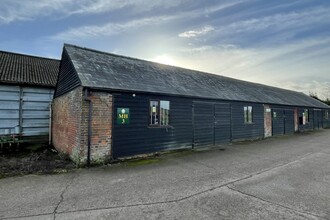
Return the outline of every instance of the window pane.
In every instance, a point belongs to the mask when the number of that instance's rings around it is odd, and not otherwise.
[[[309,122],[309,113],[308,109],[305,109],[304,114],[306,123],[307,122]]]
[[[161,121],[160,125],[169,125],[169,118],[170,102],[168,101],[160,101],[160,111]]]
[[[150,101],[150,124],[153,125],[158,125],[159,123],[159,118],[158,101]]]
[[[252,111],[252,106],[248,106],[248,123],[252,123],[252,114],[253,116]]]
[[[248,110],[247,106],[244,106],[244,122],[247,123],[248,123]]]

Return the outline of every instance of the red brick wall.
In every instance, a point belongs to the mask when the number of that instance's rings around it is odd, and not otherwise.
[[[88,139],[88,122],[89,102],[84,99],[82,88],[79,87],[74,90],[62,96],[55,98],[53,104],[53,124],[52,128],[53,140],[53,144],[59,151],[67,153],[76,163],[81,164],[85,163],[87,159]],[[111,153],[112,127],[112,95],[105,92],[96,92],[92,91],[89,95],[92,103],[92,117],[91,121],[92,125],[91,148],[91,158],[92,162],[103,162],[110,159]]]
[[[269,105],[264,105],[264,137],[268,137],[272,136],[272,116],[271,109]]]
[[[76,162],[79,156],[80,125],[82,108],[82,89],[83,88],[79,87],[68,93],[54,99],[52,107],[52,142],[54,146],[58,151],[69,154]]]
[[[104,92],[98,92],[92,91],[89,96],[91,100],[92,104],[92,125],[91,148],[91,159],[95,162],[101,162],[105,160],[110,159],[111,153],[112,127],[112,95]],[[81,150],[87,153],[83,153],[87,156],[88,138],[88,115],[89,105],[87,101],[83,101],[82,116],[83,125],[81,128],[81,137],[80,142],[81,146]]]

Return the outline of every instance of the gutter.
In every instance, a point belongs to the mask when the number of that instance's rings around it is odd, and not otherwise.
[[[85,88],[84,95],[84,100],[89,102],[88,119],[88,141],[87,158],[87,164],[88,168],[90,166],[91,158],[91,138],[92,132],[91,127],[92,109],[92,102],[89,96],[90,94],[90,90],[89,92],[87,88]]]

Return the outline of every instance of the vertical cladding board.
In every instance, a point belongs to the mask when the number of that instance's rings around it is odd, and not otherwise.
[[[62,55],[61,63],[55,93],[55,97],[61,96],[62,95],[68,92],[81,85],[80,80],[72,63],[65,49],[64,48]]]
[[[285,118],[284,109],[280,108],[272,108],[272,124],[273,136],[281,135],[285,134]]]
[[[243,140],[254,139],[263,138],[264,134],[264,108],[262,104],[260,104],[242,103],[236,102],[231,104],[232,111],[231,115],[232,127],[232,140]],[[245,123],[244,120],[244,106],[252,106],[253,108],[253,122],[251,123]]]
[[[0,85],[0,135],[4,135],[6,129],[10,129],[10,133],[14,133],[15,131],[15,127],[19,125],[19,117],[20,95],[20,87],[18,86],[6,85]]]
[[[231,107],[229,103],[216,103],[214,107],[215,113],[215,140],[215,144],[220,144],[229,143],[231,140]]]
[[[323,119],[322,114],[322,110],[320,109],[314,109],[313,119],[313,123],[314,129],[318,129],[322,128],[322,120],[323,122],[322,117]]]
[[[172,97],[150,95],[138,94],[134,97],[130,94],[120,94],[114,95],[114,108],[113,155],[115,158],[159,151],[164,150],[183,148],[190,148],[192,145],[192,101],[188,99]],[[170,126],[158,128],[149,126],[149,100],[166,100],[170,101],[170,118],[169,120]],[[117,108],[129,108],[130,114],[130,120],[129,124],[117,124],[116,118],[117,116]]]
[[[323,109],[323,117],[322,115],[323,119],[323,128],[330,128],[330,111],[329,109],[325,109],[324,111]]]
[[[214,103],[206,102],[194,102],[193,106],[194,126],[194,147],[204,146],[209,145],[213,145],[214,143],[214,113],[215,115],[214,108]]]
[[[283,133],[288,134],[293,134],[294,132],[295,127],[294,126],[294,110],[292,109],[286,108],[285,110],[284,108],[285,119],[284,117],[285,121],[285,132]]]

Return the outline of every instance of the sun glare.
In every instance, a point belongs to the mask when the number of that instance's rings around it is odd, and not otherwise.
[[[175,66],[176,64],[176,62],[169,56],[164,54],[164,55],[157,56],[156,58],[152,59],[152,61],[164,64],[169,65]]]

